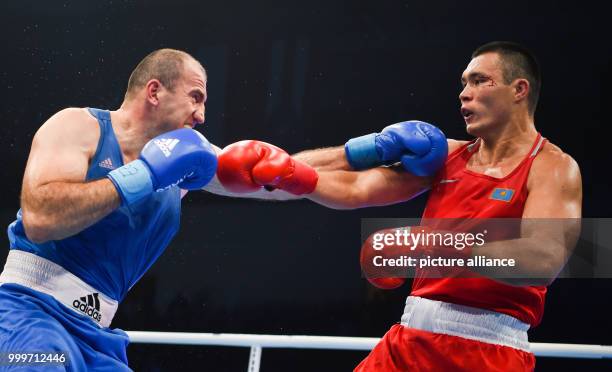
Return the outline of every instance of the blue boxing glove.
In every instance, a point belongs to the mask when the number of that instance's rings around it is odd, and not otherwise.
[[[192,129],[182,128],[159,135],[145,145],[138,159],[112,171],[107,175],[115,185],[122,199],[122,205],[129,205],[155,191],[161,191],[175,185],[187,190],[203,188],[214,176],[217,166],[217,157],[212,145],[198,132]]]
[[[348,161],[352,168],[358,170],[366,169],[382,165],[389,165],[400,161],[407,171],[418,176],[432,176],[443,166],[448,154],[448,146],[446,138],[440,129],[433,125],[419,121],[405,121],[388,126],[380,133],[374,133],[349,140],[345,145],[345,153]]]

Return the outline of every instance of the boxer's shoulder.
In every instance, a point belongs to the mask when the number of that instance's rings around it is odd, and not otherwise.
[[[559,146],[547,141],[540,152],[534,160],[533,165],[536,169],[540,168],[544,169],[548,168],[549,169],[554,168],[558,169],[578,167],[577,162],[568,154],[563,151]]]
[[[84,108],[79,108],[71,107],[60,110],[53,115],[41,126],[39,130],[54,131],[52,130],[65,131],[86,131],[98,128],[97,119],[93,116]]]
[[[452,153],[463,146],[469,143],[470,143],[470,141],[460,140],[451,139],[447,139],[448,145],[448,153],[450,154]]]
[[[578,163],[568,154],[563,151],[560,147],[547,141],[540,152],[535,158],[529,172],[528,187],[532,186],[536,183],[547,183],[551,181],[561,186],[566,185],[570,185],[580,183],[580,171]]]
[[[94,153],[97,146],[100,135],[100,129],[96,119],[85,108],[66,108],[59,111],[49,118],[38,130],[34,138],[34,143],[39,144],[43,143],[52,146],[75,146],[87,153]]]

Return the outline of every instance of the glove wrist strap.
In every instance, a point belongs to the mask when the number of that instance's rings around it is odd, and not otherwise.
[[[345,152],[347,160],[353,169],[360,170],[372,168],[383,164],[382,160],[376,149],[376,144],[375,140],[378,133],[372,133],[367,135],[362,136],[351,139],[345,144]]]
[[[153,184],[148,167],[142,160],[138,159],[127,164],[108,173],[107,177],[111,180],[117,189],[122,201],[122,206],[130,205],[153,192]]]

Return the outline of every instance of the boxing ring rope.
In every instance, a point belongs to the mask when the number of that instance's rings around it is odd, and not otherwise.
[[[170,344],[177,345],[200,345],[246,347],[251,347],[248,372],[258,372],[263,348],[288,348],[311,349],[356,350],[362,350],[367,351],[372,349],[380,339],[376,338],[353,337],[317,336],[289,335],[237,334],[208,333],[165,332],[137,331],[127,331],[132,343]],[[612,346],[602,345],[547,343],[530,343],[531,350],[536,356],[543,357],[577,358],[596,359],[612,359]]]

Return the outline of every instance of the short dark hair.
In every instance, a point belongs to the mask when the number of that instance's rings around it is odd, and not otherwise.
[[[165,88],[173,91],[184,70],[184,62],[189,59],[195,60],[192,56],[185,52],[178,50],[165,48],[154,51],[146,56],[136,67],[132,72],[129,79],[126,94],[126,99],[138,89],[144,87],[149,80],[154,79],[158,79]]]
[[[472,54],[472,59],[480,55],[491,52],[499,54],[502,64],[502,71],[505,84],[509,84],[517,78],[524,78],[529,81],[530,86],[530,90],[528,98],[528,109],[530,114],[534,113],[538,103],[542,83],[540,67],[533,53],[529,51],[526,47],[514,42],[504,41],[494,41],[485,44],[477,48]]]

